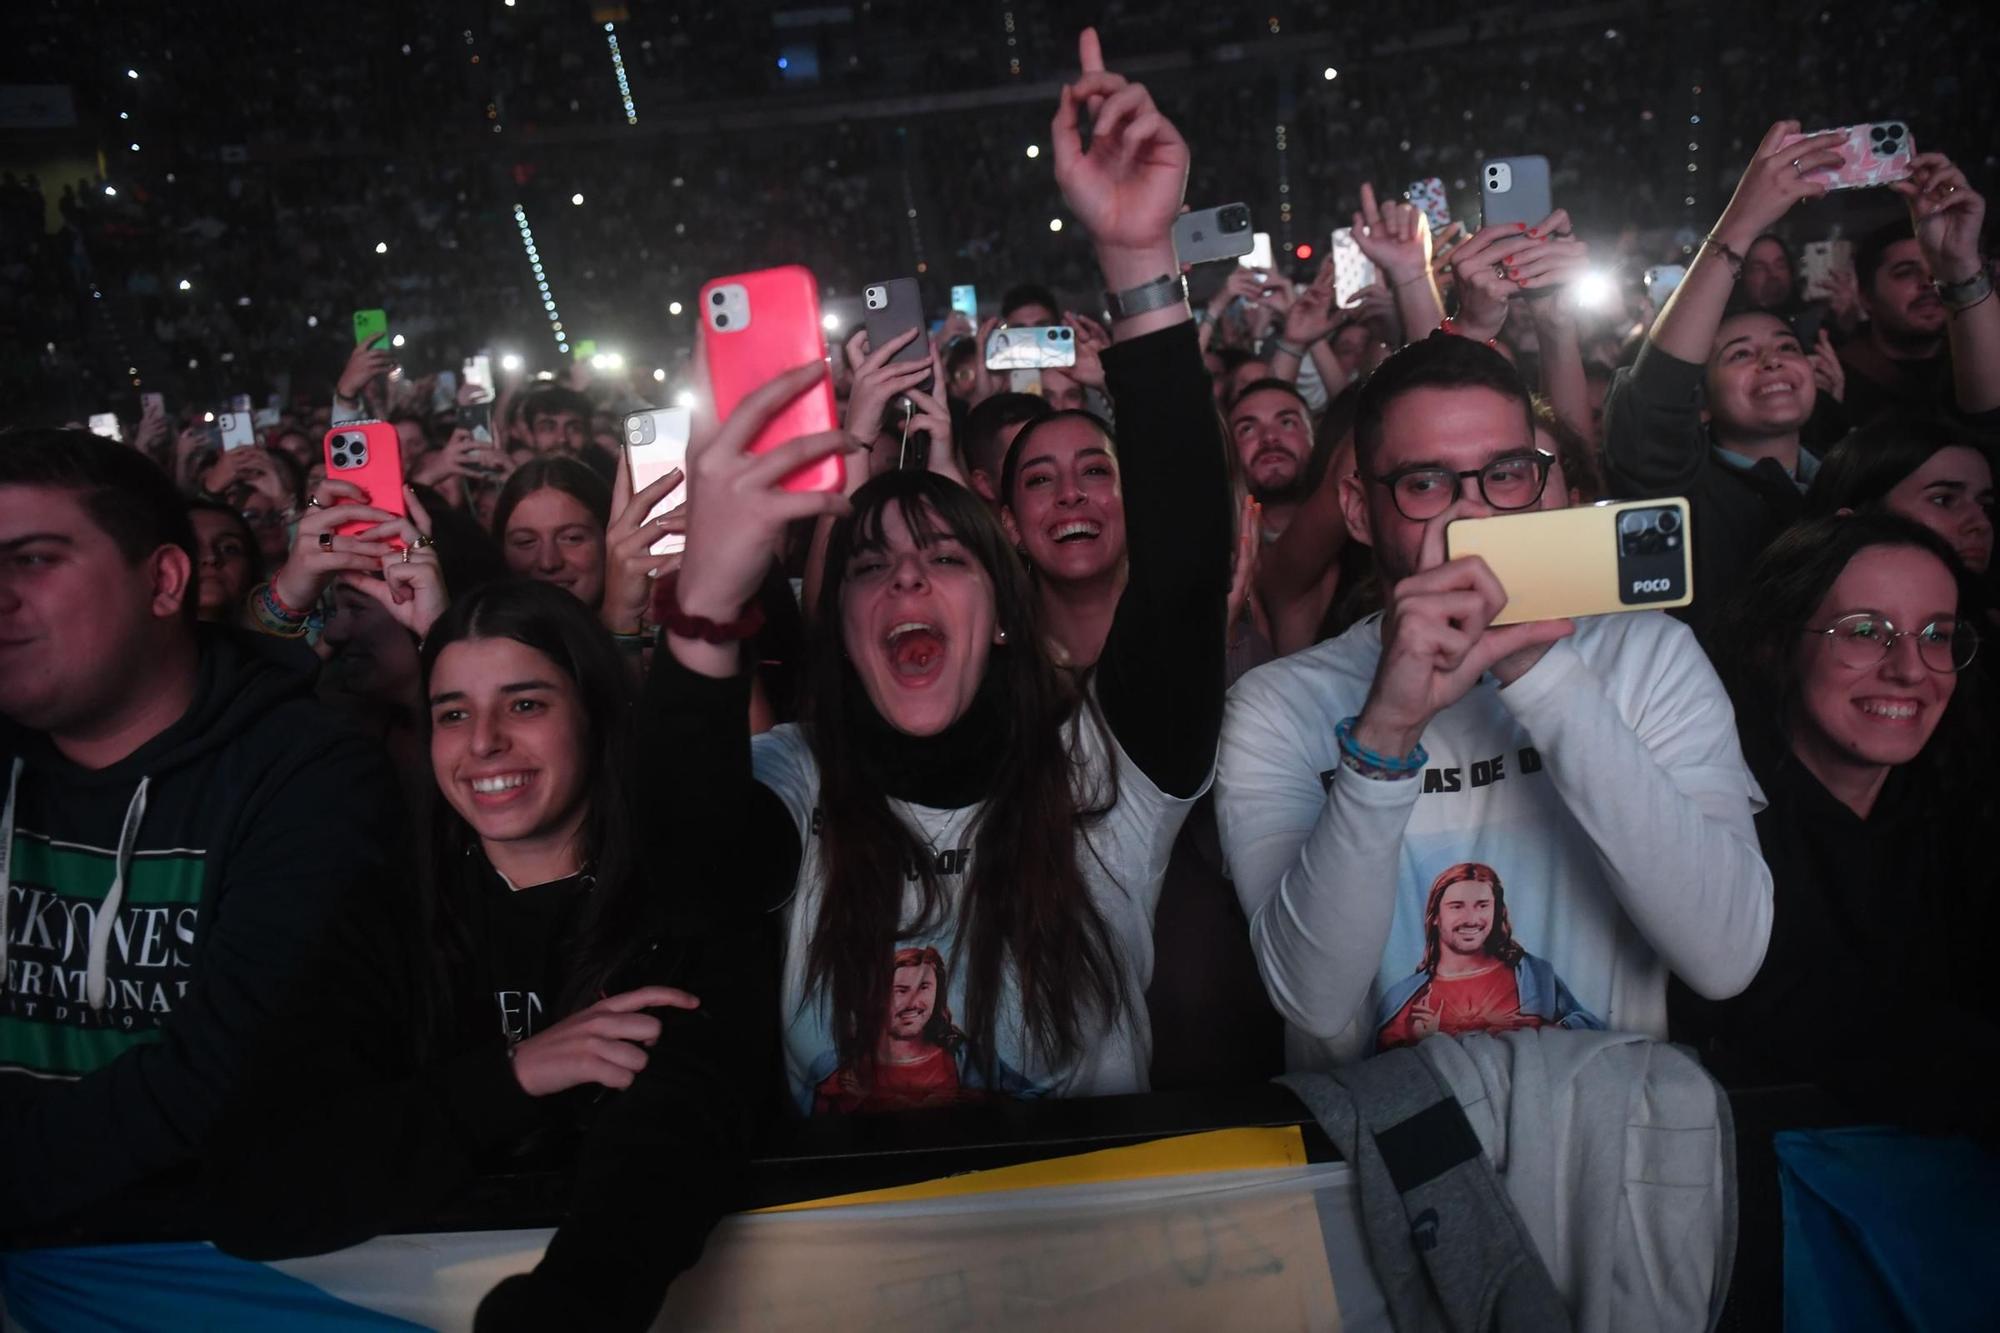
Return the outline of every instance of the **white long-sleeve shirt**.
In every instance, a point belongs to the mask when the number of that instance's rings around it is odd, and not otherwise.
[[[1366,778],[1341,765],[1334,725],[1361,712],[1382,649],[1378,617],[1331,641],[1248,673],[1230,693],[1215,788],[1221,838],[1269,996],[1288,1024],[1288,1064],[1309,1069],[1372,1055],[1385,1023],[1407,1028],[1412,1003],[1435,1006],[1447,1032],[1555,1022],[1665,1036],[1668,970],[1706,997],[1728,997],[1748,985],[1763,959],[1772,917],[1772,883],[1752,825],[1763,798],[1741,756],[1731,704],[1687,627],[1659,613],[1626,613],[1587,620],[1508,688],[1488,678],[1433,720],[1421,739],[1430,757],[1422,775],[1393,780]],[[1427,968],[1429,901],[1451,867],[1486,866],[1504,889],[1489,931],[1441,932],[1446,973],[1484,970],[1485,980],[1455,983]],[[1481,1011],[1453,1007],[1452,984],[1472,985]],[[1527,953],[1503,976],[1512,951],[1492,952],[1508,937]],[[1507,1009],[1510,981],[1521,1006]]]

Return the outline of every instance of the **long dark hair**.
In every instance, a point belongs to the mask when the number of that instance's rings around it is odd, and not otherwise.
[[[997,775],[970,832],[973,852],[953,944],[966,982],[965,1025],[985,1074],[994,1075],[996,1017],[1009,963],[1015,970],[1028,1037],[1049,1064],[1075,1056],[1086,1032],[1086,1013],[1108,1019],[1130,1001],[1108,926],[1095,905],[1077,859],[1077,835],[1116,803],[1116,790],[1083,790],[1085,762],[1067,738],[1070,717],[1084,706],[1083,725],[1104,725],[1046,653],[1030,580],[985,503],[962,487],[927,471],[896,471],[874,479],[854,495],[852,514],[836,523],[830,539],[806,682],[804,716],[820,779],[821,843],[826,880],[807,957],[807,986],[828,986],[834,1034],[843,1065],[870,1068],[892,976],[881,964],[901,940],[941,926],[948,902],[930,854],[896,815],[861,757],[872,709],[841,638],[841,594],[851,556],[884,545],[883,515],[893,505],[921,545],[949,534],[984,568],[993,584],[997,619],[1009,641],[991,653],[981,691],[994,691],[1001,716]],[[915,923],[904,923],[905,883],[914,868],[922,903]]]
[[[1811,621],[1839,576],[1859,553],[1875,547],[1909,547],[1933,555],[1956,582],[1960,618],[1976,621],[1980,593],[1948,544],[1920,524],[1885,513],[1810,518],[1782,532],[1755,561],[1742,585],[1719,613],[1709,641],[1715,646],[1715,664],[1733,700],[1748,752],[1771,756],[1775,765],[1790,762],[1789,730],[1799,694],[1798,652]],[[1983,771],[1987,746],[1983,670],[1960,671],[1954,691],[1928,743],[1910,768],[1928,781],[1940,801],[1986,790],[1990,783]]]
[[[1944,448],[1963,447],[1990,458],[1965,431],[1938,419],[1889,419],[1852,431],[1826,453],[1805,497],[1804,511],[1809,518],[1832,515],[1843,509],[1866,511],[1878,510],[1889,492]]]
[[[587,608],[554,585],[514,576],[489,582],[453,602],[425,639],[420,659],[426,699],[436,662],[447,647],[464,640],[509,639],[543,654],[572,682],[585,713],[585,754],[580,758],[590,784],[580,850],[592,886],[575,935],[565,946],[567,962],[557,1004],[563,1014],[592,1003],[612,973],[647,942],[651,893],[639,882],[640,860],[633,803],[632,690],[629,671],[605,630]],[[419,899],[430,946],[429,1035],[436,1039],[454,1030],[453,998],[477,968],[468,920],[468,895],[487,890],[488,867],[473,829],[434,788],[420,867]]]

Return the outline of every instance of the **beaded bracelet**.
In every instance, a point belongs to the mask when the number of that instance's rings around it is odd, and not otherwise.
[[[1421,771],[1428,763],[1428,753],[1420,743],[1406,756],[1389,756],[1373,751],[1358,741],[1352,732],[1359,718],[1352,715],[1336,724],[1335,736],[1342,753],[1343,763],[1361,776],[1381,780],[1392,780],[1410,777]]]
[[[248,608],[253,627],[263,633],[280,638],[299,638],[305,636],[309,628],[309,618],[305,615],[291,613],[277,597],[268,581],[255,587],[248,596]]]
[[[1446,335],[1467,338],[1473,337],[1460,330],[1454,317],[1448,315],[1442,317],[1438,326],[1438,331]],[[1498,346],[1497,339],[1490,337],[1483,340],[1488,347],[1497,350]]]
[[[1715,248],[1723,256],[1735,279],[1741,279],[1746,261],[1744,256],[1739,254],[1711,232],[1704,239],[1703,246]]]

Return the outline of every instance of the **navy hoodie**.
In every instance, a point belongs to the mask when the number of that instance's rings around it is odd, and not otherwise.
[[[281,659],[287,643],[204,629],[195,697],[187,715],[126,758],[98,771],[71,764],[42,736],[0,721],[0,943],[5,969],[0,998],[0,1212],[9,1228],[48,1222],[196,1157],[219,1114],[240,1088],[253,1047],[287,1024],[309,1023],[317,998],[298,985],[304,964],[349,896],[383,885],[401,819],[395,779],[380,749],[313,698],[311,677]]]

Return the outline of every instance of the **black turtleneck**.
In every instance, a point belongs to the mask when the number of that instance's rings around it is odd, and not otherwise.
[[[1008,730],[1002,680],[1006,667],[996,658],[990,658],[988,670],[966,712],[942,731],[931,736],[916,736],[900,731],[881,717],[855,679],[848,682],[851,699],[848,715],[857,719],[861,734],[858,750],[866,776],[892,798],[936,809],[959,809],[979,803],[990,795],[1003,758]],[[996,655],[1008,649],[995,648]]]

